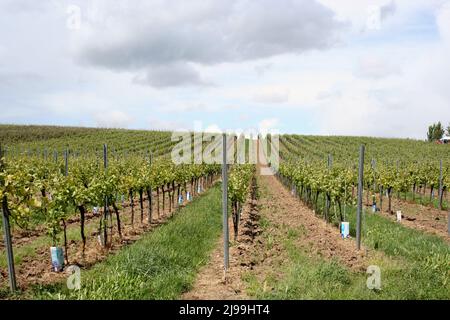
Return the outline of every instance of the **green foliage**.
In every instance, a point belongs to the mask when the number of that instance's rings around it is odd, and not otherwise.
[[[422,141],[357,137],[323,137],[311,136],[283,135],[280,139],[280,154],[282,158],[280,173],[291,181],[297,189],[321,195],[328,194],[333,203],[353,203],[355,199],[350,197],[357,185],[357,173],[359,149],[360,144],[366,144],[366,150],[364,176],[364,188],[371,193],[378,193],[381,187],[384,191],[402,193],[417,192],[419,188],[431,188],[436,192],[439,188],[439,180],[440,176],[439,161],[443,159],[443,189],[448,190],[449,184],[450,154],[447,146],[426,143]],[[334,160],[333,167],[328,169],[324,160],[328,154],[333,155]],[[311,202],[311,194],[305,199]],[[434,206],[439,207],[439,200]]]
[[[135,243],[107,259],[90,270],[82,273],[82,287],[80,291],[70,291],[65,288],[65,283],[45,286],[35,286],[30,298],[37,299],[91,299],[95,300],[114,299],[177,299],[192,286],[196,274],[199,269],[206,261],[221,231],[221,213],[220,188],[215,187],[203,197],[196,200],[187,207],[183,208],[169,223],[146,235]]]
[[[83,207],[87,210],[95,206],[102,206],[106,197],[110,203],[116,201],[118,195],[127,195],[131,191],[135,192],[149,188],[156,189],[172,183],[183,185],[195,179],[220,172],[220,166],[207,164],[176,166],[165,158],[157,158],[151,164],[139,155],[135,155],[124,158],[111,158],[106,169],[97,157],[72,157],[70,160],[68,176],[64,176],[64,163],[63,158],[56,162],[43,159],[39,157],[25,157],[5,158],[5,167],[0,172],[0,197],[6,196],[12,224],[28,230],[32,221],[37,217],[46,224],[46,230],[56,243],[58,235],[61,231],[61,221],[76,213],[68,209]]]
[[[428,129],[427,136],[428,141],[431,142],[439,140],[442,138],[445,132],[445,131],[440,121],[438,123],[430,125]]]
[[[238,203],[242,205],[245,201],[249,192],[250,180],[253,175],[254,171],[254,165],[237,165],[233,166],[229,176],[228,183],[228,197],[232,203]]]
[[[449,149],[445,146],[429,143],[423,140],[361,137],[327,136],[311,136],[289,135],[282,135],[280,138],[280,155],[282,159],[287,161],[294,160],[300,160],[317,161],[324,162],[330,153],[333,157],[333,162],[336,163],[346,164],[350,166],[357,164],[359,156],[359,148],[363,143],[366,147],[366,163],[369,165],[372,159],[376,161],[375,166],[376,167],[387,162],[394,164],[398,161],[401,163],[424,162],[437,162],[442,159],[449,164]]]
[[[55,151],[59,158],[63,158],[63,154],[67,149],[71,156],[80,156],[97,157],[101,159],[103,151],[103,144],[108,144],[108,150],[109,158],[126,157],[136,155],[147,158],[150,158],[150,151],[153,158],[164,156],[169,154],[176,142],[171,141],[171,132],[115,129],[81,128],[43,126],[24,126],[0,125],[0,141],[7,146],[7,153],[8,157],[16,157],[29,156],[52,159],[55,157]]]
[[[8,125],[0,124],[0,139],[4,144],[21,143],[27,142],[46,141],[51,139],[66,138],[70,137],[72,138],[89,134],[101,132],[101,129],[91,128],[64,127],[52,126],[48,126],[28,125],[24,126],[14,125]]]

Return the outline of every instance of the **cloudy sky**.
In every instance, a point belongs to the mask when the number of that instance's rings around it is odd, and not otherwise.
[[[427,126],[434,121],[450,122],[450,0],[260,0],[256,1],[242,0],[136,0],[130,1],[78,0],[0,0],[0,123],[76,125],[152,129],[234,129],[258,128],[264,131],[272,128],[286,133],[356,135],[425,138]]]

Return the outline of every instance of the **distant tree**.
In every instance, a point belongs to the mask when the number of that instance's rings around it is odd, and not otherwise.
[[[437,140],[442,139],[445,133],[445,130],[441,123],[442,122],[438,122],[435,129],[435,140]]]
[[[435,124],[428,126],[427,139],[430,143],[431,142],[433,141],[435,129]]]
[[[447,128],[447,135],[450,136],[450,122]]]
[[[427,136],[428,141],[430,142],[438,140],[442,138],[445,132],[445,131],[440,121],[437,123],[429,126]],[[449,129],[448,127],[447,130]]]

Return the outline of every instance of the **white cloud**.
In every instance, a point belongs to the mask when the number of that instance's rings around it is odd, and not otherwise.
[[[71,116],[75,114],[85,113],[90,114],[94,113],[97,114],[101,114],[111,108],[109,101],[92,93],[84,92],[66,91],[68,92],[62,92],[43,94],[40,98],[40,103],[45,106],[48,111],[54,114]]]
[[[145,129],[154,130],[166,130],[179,132],[190,131],[191,129],[188,125],[181,121],[169,121],[163,120],[156,118],[150,118],[148,121],[148,125],[149,127]]]
[[[204,130],[204,132],[209,133],[221,133],[224,131],[216,124],[210,124],[212,125],[208,125]]]
[[[126,128],[130,126],[134,120],[131,116],[121,111],[116,110],[112,110],[107,112],[97,113],[94,116],[96,123],[98,127],[107,128]]]
[[[395,27],[397,32],[401,30],[405,31],[410,28],[414,28],[418,29],[423,27],[422,21],[416,19],[418,15],[426,13],[431,10],[434,10],[448,0],[376,0],[361,0],[357,1],[351,0],[342,0],[338,1],[332,0],[317,0],[321,3],[331,9],[336,13],[338,19],[351,22],[353,33],[346,36],[363,36],[369,34],[375,34],[384,33],[387,37],[392,36],[392,28]],[[369,8],[374,7],[379,8],[380,18],[380,30],[372,30],[366,27],[371,18],[372,11]]]
[[[288,101],[289,99],[289,90],[288,90],[281,88],[264,88],[259,92],[254,95],[254,101],[265,104],[275,104],[284,103]]]
[[[446,2],[440,9],[437,14],[437,18],[436,20],[440,35],[447,50],[449,50],[450,48],[450,2]]]
[[[362,57],[358,63],[357,67],[355,71],[356,76],[365,77],[376,79],[380,79],[392,75],[397,75],[401,73],[401,70],[399,66],[393,62],[385,58],[368,55],[369,56]]]
[[[278,129],[277,126],[279,125],[280,121],[278,118],[269,118],[267,119],[263,119],[263,120],[259,122],[258,127],[259,131],[263,136],[274,131]]]

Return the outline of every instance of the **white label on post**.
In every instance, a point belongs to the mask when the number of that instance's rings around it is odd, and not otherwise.
[[[341,222],[341,234],[342,238],[349,238],[349,233],[350,229],[349,222]]]
[[[401,222],[402,218],[402,212],[401,211],[397,211],[396,213],[397,217],[397,222]]]
[[[60,272],[63,270],[64,266],[64,253],[62,248],[58,247],[50,247],[52,266],[54,271],[56,272]]]

